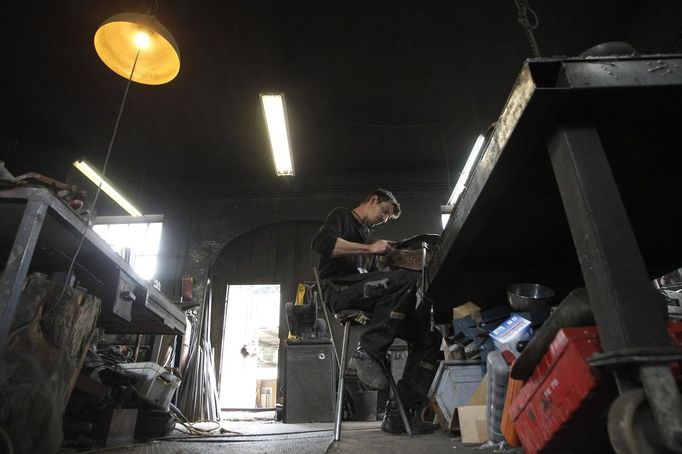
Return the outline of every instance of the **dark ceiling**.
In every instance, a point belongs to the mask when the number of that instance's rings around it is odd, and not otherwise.
[[[179,186],[211,191],[229,187],[286,186],[275,177],[258,96],[261,91],[283,91],[286,95],[296,175],[292,179],[297,188],[342,184],[349,175],[382,181],[391,176],[407,182],[450,185],[478,134],[497,118],[529,49],[513,0],[426,1],[384,0],[348,1],[299,0],[293,1],[269,0],[205,1],[159,0],[156,16],[173,34],[182,52],[179,77],[164,86],[132,85],[110,161],[109,176],[134,198],[141,190],[163,192]],[[154,2],[139,0],[5,1],[2,7],[5,51],[0,156],[15,174],[31,170],[64,179],[72,161],[82,156],[101,167],[126,82],[103,65],[93,48],[93,36],[101,21],[123,11],[145,12]],[[533,1],[539,21],[536,36],[543,56],[575,55],[597,43],[618,40],[630,41],[642,52],[664,52],[679,45],[680,2],[611,1]]]

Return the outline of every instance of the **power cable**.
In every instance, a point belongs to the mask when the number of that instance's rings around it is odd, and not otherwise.
[[[518,12],[518,21],[524,29],[529,46],[530,46],[532,55],[536,58],[541,58],[540,51],[536,40],[533,31],[539,27],[539,18],[535,12],[528,3],[528,0],[514,0],[514,2]]]
[[[39,317],[37,317],[38,311],[34,317],[28,322],[12,331],[8,337],[8,342],[18,333],[29,327],[33,323],[43,320],[59,305],[69,284],[73,271],[76,260],[81,250],[87,231],[91,224],[91,217],[94,212],[104,181],[111,153],[118,129],[135,69],[140,55],[140,51],[138,48],[120,105],[112,134],[107,150],[101,174],[102,177],[94,196],[88,215],[84,221],[83,229],[80,235],[78,246],[72,258],[62,287],[56,302],[46,311]]]

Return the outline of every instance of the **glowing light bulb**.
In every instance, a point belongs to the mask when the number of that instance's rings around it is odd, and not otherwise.
[[[151,42],[151,39],[148,33],[144,31],[138,31],[134,36],[134,40],[135,44],[138,48],[139,49],[144,49],[148,48]]]

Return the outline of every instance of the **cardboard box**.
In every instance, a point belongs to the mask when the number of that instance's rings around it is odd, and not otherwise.
[[[472,314],[472,318],[476,319],[475,315],[480,315],[480,308],[475,304],[471,302],[468,302],[463,305],[458,306],[453,308],[453,320],[460,319]]]
[[[516,348],[517,342],[521,341],[528,340],[532,337],[533,331],[530,321],[517,314],[514,314],[490,333],[490,337],[492,338],[497,349],[502,351],[507,350],[511,351],[516,356],[520,355]]]
[[[462,443],[475,444],[480,444],[486,442],[489,438],[487,428],[486,409],[486,405],[476,405],[468,406],[461,406],[457,408],[458,413],[461,438]]]
[[[487,395],[488,383],[487,374],[485,374],[482,379],[480,383],[467,403],[468,406],[487,405]]]

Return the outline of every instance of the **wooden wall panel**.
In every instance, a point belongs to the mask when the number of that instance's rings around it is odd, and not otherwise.
[[[225,310],[226,289],[228,285],[263,284],[280,284],[280,349],[278,378],[281,384],[284,357],[282,344],[287,336],[288,330],[284,308],[285,301],[293,301],[298,281],[313,280],[312,265],[317,262],[317,257],[310,247],[310,243],[322,222],[308,221],[287,221],[262,226],[236,238],[223,248],[211,267],[210,274],[213,284],[212,318],[211,323],[211,342],[215,351],[216,369],[219,380]]]

